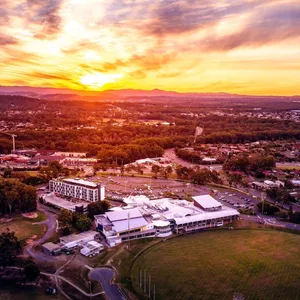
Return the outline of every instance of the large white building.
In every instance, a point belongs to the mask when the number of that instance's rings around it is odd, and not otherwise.
[[[105,236],[107,243],[111,246],[115,246],[115,245],[127,240],[140,238],[147,237],[152,237],[156,235],[156,231],[153,224],[145,219],[137,208],[129,209],[124,209],[120,208],[120,209],[113,211],[108,212],[103,215],[94,216],[95,218],[98,230]]]
[[[65,179],[61,180],[49,180],[49,190],[52,192],[57,193],[61,195],[68,196],[73,198],[82,200],[90,202],[95,202],[100,200],[104,200],[105,196],[105,187],[100,184],[85,180],[79,179]]]
[[[231,222],[238,218],[239,212],[226,206],[224,206],[209,195],[206,195],[194,197],[194,202],[189,202],[185,200],[177,200],[166,198],[151,200],[145,196],[142,195],[138,196],[131,196],[123,200],[128,206],[121,208],[117,208],[113,211],[108,212],[103,215],[94,216],[97,228],[105,237],[108,244],[113,246],[127,240],[148,237],[166,237],[174,233],[185,233],[203,229],[221,226]]]

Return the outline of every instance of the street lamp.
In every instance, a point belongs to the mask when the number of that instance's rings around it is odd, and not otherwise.
[[[265,196],[263,192],[261,193],[262,207],[262,216],[264,212],[264,203],[265,197],[263,196]]]
[[[90,299],[92,298],[91,291],[91,281],[89,279],[88,284],[89,282],[89,287]]]

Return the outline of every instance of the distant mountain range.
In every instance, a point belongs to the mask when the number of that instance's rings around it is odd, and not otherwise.
[[[158,89],[148,90],[123,89],[119,90],[91,91],[84,91],[67,89],[21,86],[0,86],[0,94],[5,95],[20,95],[30,97],[52,100],[87,100],[92,101],[115,100],[120,100],[130,98],[164,97],[175,98],[213,98],[223,99],[236,98],[270,98],[276,98],[280,96],[256,96],[232,94],[220,92],[221,93],[183,93],[172,91],[166,91]],[[291,97],[279,97],[282,98],[292,98],[297,96]]]

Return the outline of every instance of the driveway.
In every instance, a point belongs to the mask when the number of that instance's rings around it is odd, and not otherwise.
[[[47,255],[40,251],[36,251],[33,249],[37,246],[42,244],[47,240],[55,233],[56,229],[56,215],[52,213],[50,213],[44,205],[38,202],[37,203],[37,209],[45,214],[47,218],[46,220],[39,223],[45,225],[47,228],[47,230],[43,237],[40,239],[31,244],[27,245],[24,250],[24,254],[32,257],[38,261],[40,262],[47,261],[54,261],[55,259],[53,256]]]
[[[119,300],[126,299],[122,294],[120,291],[119,287],[115,284],[111,284],[112,280],[113,279],[115,275],[115,271],[110,268],[105,267],[101,268],[97,268],[93,270],[89,273],[89,277],[94,280],[98,281],[101,285],[108,299],[113,300]]]

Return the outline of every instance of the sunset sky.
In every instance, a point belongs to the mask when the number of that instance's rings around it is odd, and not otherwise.
[[[192,92],[226,92],[244,94],[266,94],[289,95],[300,94],[300,0],[109,0],[0,0],[0,85],[22,85],[94,90],[133,88],[138,89],[158,89]]]

